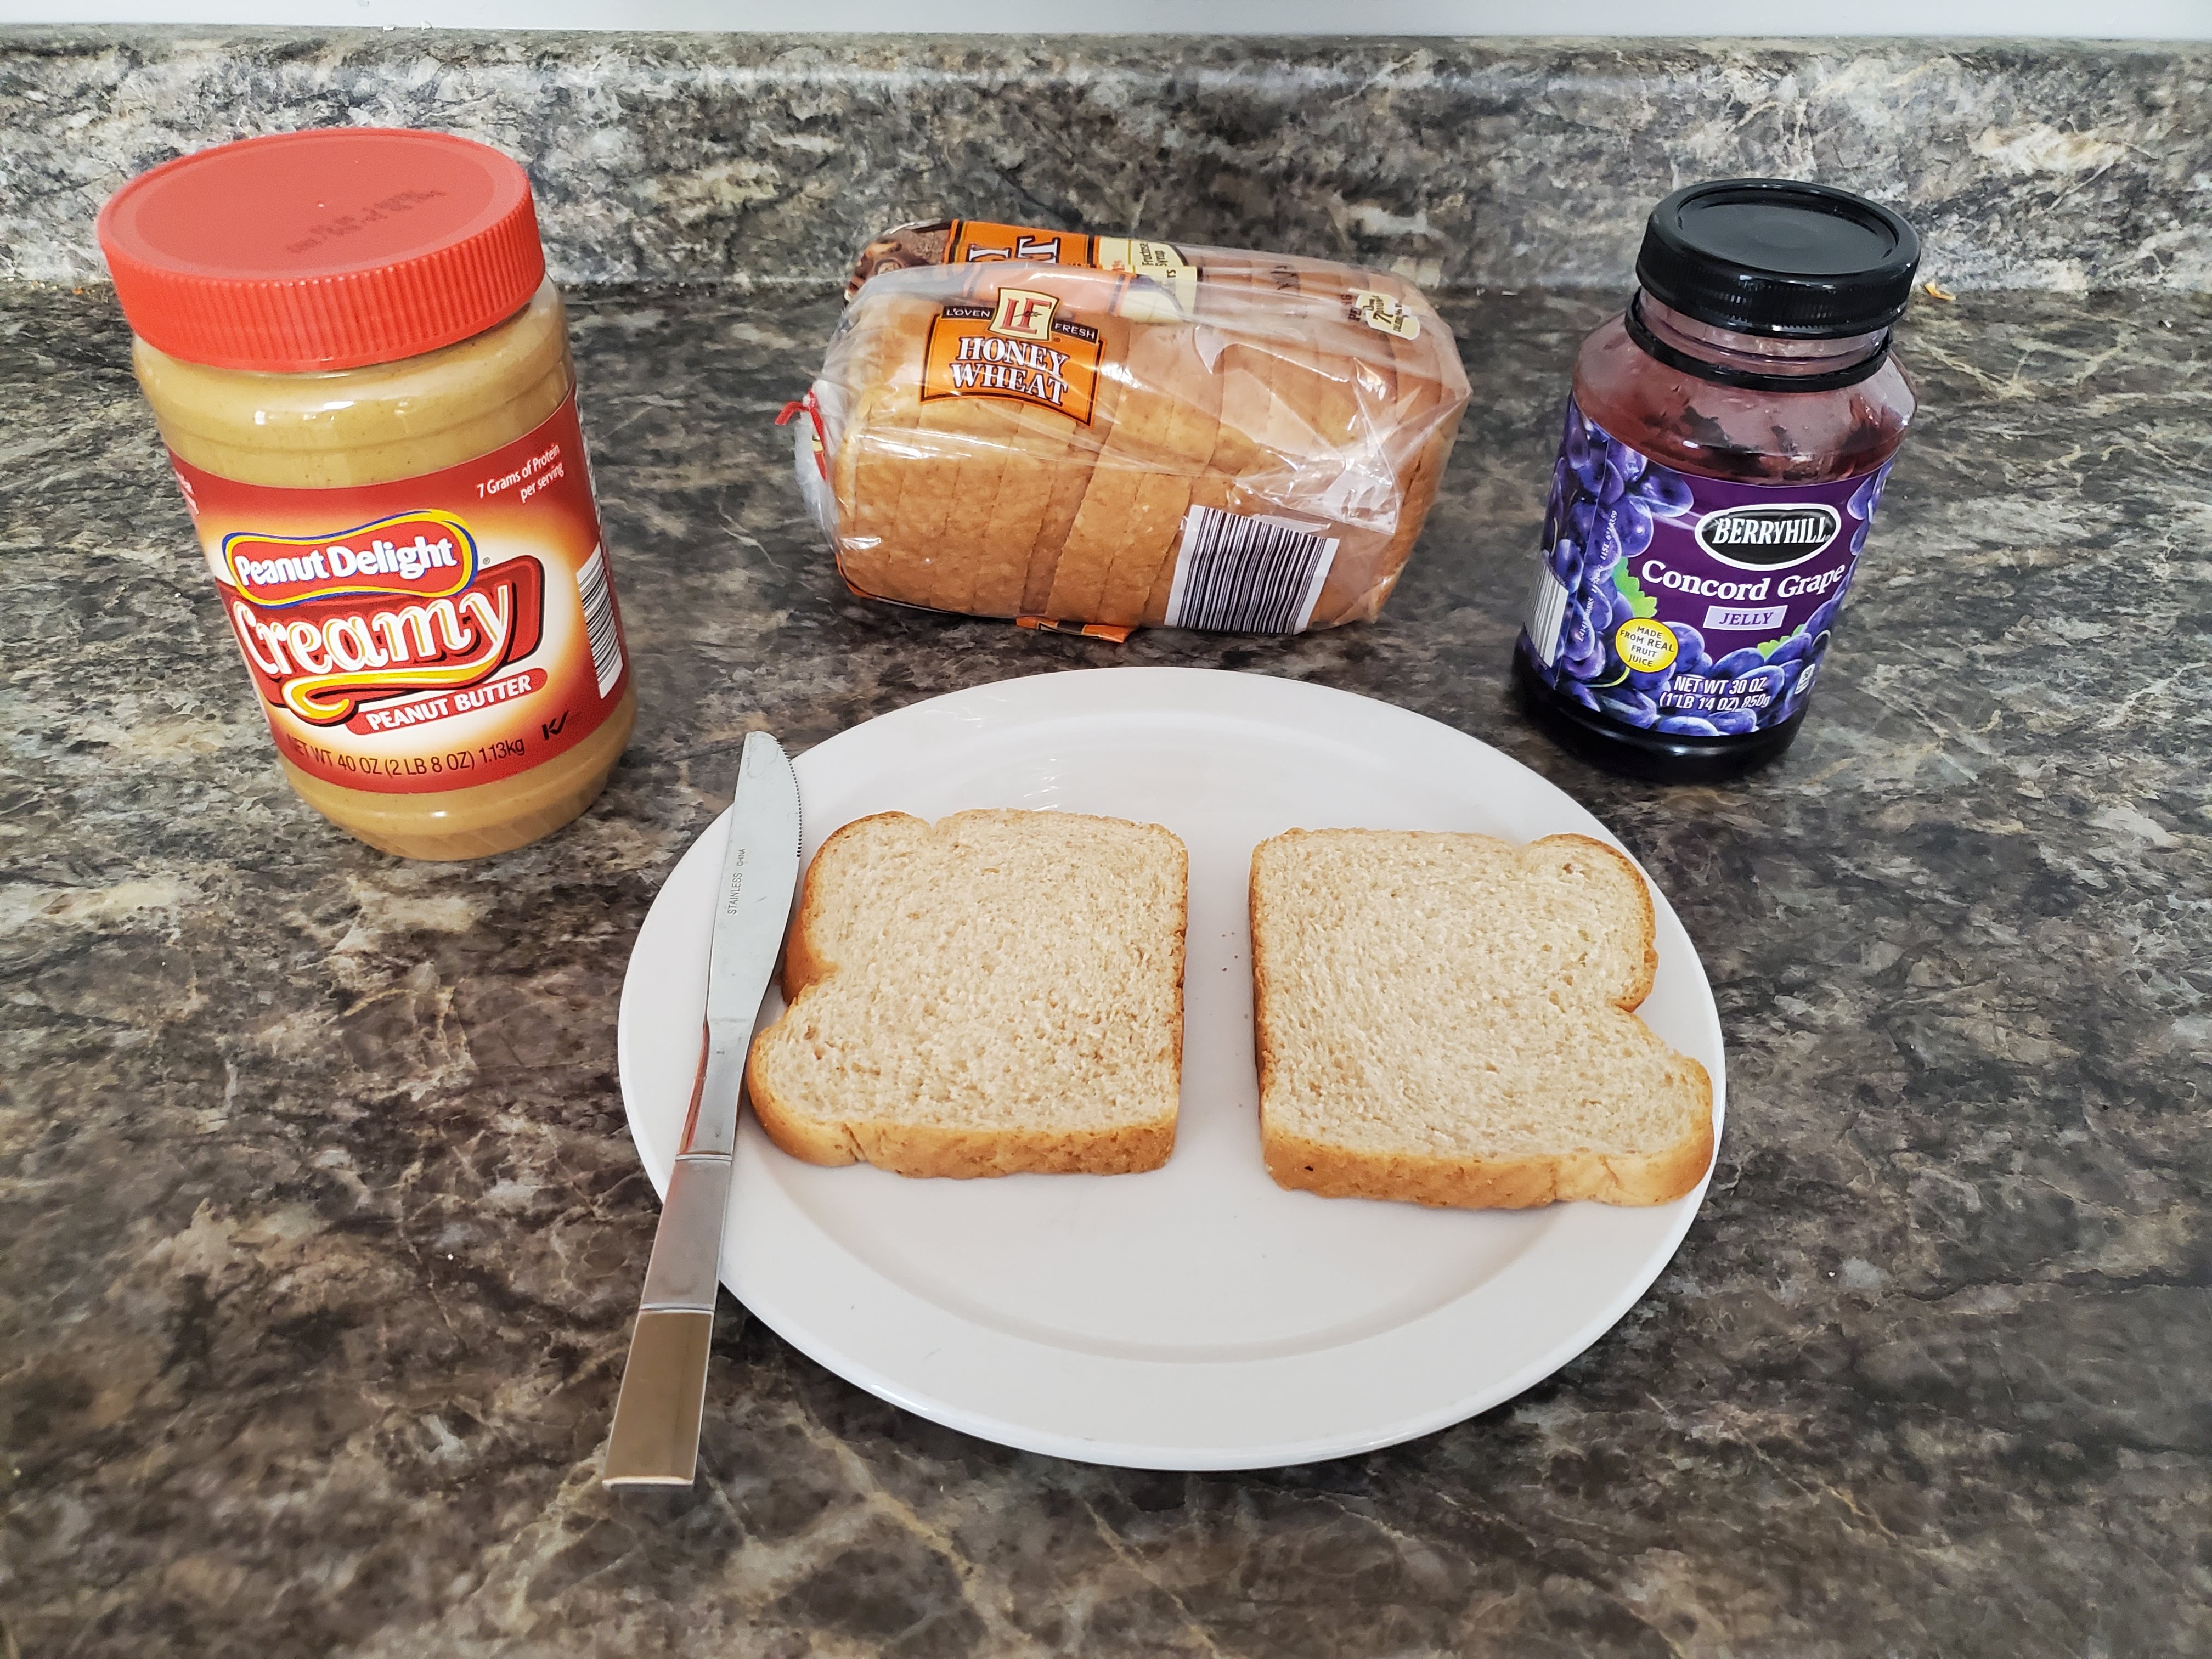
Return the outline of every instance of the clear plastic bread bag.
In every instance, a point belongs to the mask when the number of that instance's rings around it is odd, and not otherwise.
[[[1446,463],[1469,390],[1452,335],[1419,291],[1389,274],[1327,262],[957,221],[900,228],[866,252],[819,378],[799,406],[795,468],[810,507],[854,592],[910,605],[1113,634],[1148,624],[1279,635],[1375,617],[1407,563]]]

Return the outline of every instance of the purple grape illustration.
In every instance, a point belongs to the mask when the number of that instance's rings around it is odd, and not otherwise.
[[[1653,726],[1660,718],[1658,707],[1651,697],[1630,687],[1620,687],[1600,696],[1599,702],[1602,711],[1632,726],[1645,729]]]
[[[1870,523],[1880,504],[1893,461],[1886,463],[1868,477],[1850,497],[1847,504],[1848,510],[1863,526]]]
[[[1685,622],[1668,622],[1677,647],[1672,662],[1656,670],[1635,669],[1619,654],[1618,630],[1633,617],[1653,615],[1653,605],[1628,571],[1652,544],[1656,521],[1680,518],[1694,506],[1690,481],[1607,435],[1570,402],[1545,517],[1545,567],[1561,590],[1550,663],[1531,650],[1541,679],[1583,706],[1628,726],[1672,734],[1708,736],[1738,734],[1788,720],[1799,710],[1818,671],[1845,594],[1840,588],[1787,637],[1730,650],[1713,659],[1700,629]],[[1889,468],[1869,476],[1850,499],[1853,552],[1863,543]]]
[[[1800,631],[1784,641],[1768,655],[1767,661],[1770,665],[1781,666],[1797,661],[1806,654],[1812,646],[1812,636]]]
[[[1709,673],[1711,667],[1701,632],[1689,624],[1676,623],[1668,624],[1678,642],[1678,657],[1672,672],[1702,675]]]
[[[1681,475],[1654,463],[1639,487],[1639,493],[1650,505],[1651,512],[1661,516],[1675,517],[1688,510],[1692,501],[1691,485]]]

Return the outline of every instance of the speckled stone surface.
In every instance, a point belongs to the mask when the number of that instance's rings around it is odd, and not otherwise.
[[[1730,787],[1662,790],[1602,778],[1534,738],[1501,694],[1569,353],[1597,305],[1534,295],[1452,307],[1478,394],[1420,554],[1382,622],[1285,643],[1143,635],[1127,648],[872,607],[843,596],[802,519],[772,413],[811,368],[836,305],[824,295],[611,291],[577,296],[583,401],[645,703],[638,736],[599,806],[548,843],[469,867],[402,864],[345,838],[286,793],[125,363],[125,337],[104,294],[0,291],[0,1613],[9,1656],[2163,1656],[2212,1651],[2212,1241],[2204,1086],[2211,937],[2212,303],[2185,297],[1967,299],[1915,310],[1903,345],[1927,396],[1803,739],[1774,769]],[[1128,660],[1282,672],[1391,699],[1496,743],[1586,800],[1655,872],[1705,957],[1727,1029],[1732,1107],[1712,1194],[1678,1258],[1638,1307],[1593,1350],[1512,1405],[1400,1449],[1283,1473],[1188,1477],[1089,1468],[994,1448],[879,1404],[726,1309],[698,1491],[626,1506],[594,1480],[656,1207],[626,1135],[613,1070],[616,1006],[628,948],[659,881],[725,799],[740,732],[763,725],[802,746],[923,696],[1021,673]]]
[[[78,283],[102,274],[90,229],[98,204],[131,173],[186,150],[248,134],[346,123],[447,127],[501,146],[530,165],[557,272],[567,281],[823,281],[875,231],[946,213],[1354,258],[1445,287],[1619,284],[1651,203],[1695,179],[1777,173],[1860,189],[1905,210],[1929,241],[1929,272],[1955,287],[2212,289],[2212,222],[2203,205],[2212,167],[2212,48],[1908,41],[1749,42],[1148,40],[237,31],[148,29],[0,32],[0,276]]]

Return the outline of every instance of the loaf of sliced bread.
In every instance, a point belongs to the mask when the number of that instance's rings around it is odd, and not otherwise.
[[[1636,1206],[1668,1202],[1696,1187],[1713,1153],[1711,1081],[1698,1062],[1667,1047],[1633,1012],[1650,990],[1656,963],[1654,909],[1643,876],[1616,850],[1582,836],[1551,836],[1525,847],[1475,834],[1296,830],[1261,844],[1253,855],[1250,899],[1262,1139],[1267,1168],[1279,1185],[1321,1193],[1463,1207],[1527,1207],[1572,1198]]]
[[[830,836],[815,856],[785,954],[786,1012],[755,1041],[746,1073],[752,1107],[773,1142],[793,1156],[821,1164],[864,1161],[906,1176],[980,1176],[1019,1172],[1124,1173],[1158,1168],[1174,1147],[1179,1087],[1188,858],[1180,840],[1158,826],[1057,812],[977,810],[935,822],[895,812],[857,820]]]
[[[822,484],[815,507],[849,586],[876,598],[937,609],[1127,628],[1204,615],[1196,625],[1273,628],[1280,608],[1257,600],[1328,545],[1310,625],[1322,628],[1375,617],[1411,554],[1469,396],[1454,334],[1419,290],[1392,273],[1309,258],[947,221],[897,227],[864,252],[811,401],[820,424],[801,438]],[[1220,603],[1194,612],[1173,603],[1187,550],[1202,549]],[[975,231],[1003,250],[1025,245],[1038,257],[978,258]]]

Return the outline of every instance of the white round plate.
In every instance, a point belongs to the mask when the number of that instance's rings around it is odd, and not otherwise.
[[[1521,841],[1561,831],[1613,840],[1590,814],[1545,780],[1467,734],[1386,703],[1300,682],[1215,671],[1131,667],[1040,675],[937,697],[848,729],[797,758],[807,854],[842,823],[890,809],[929,817],[985,805],[1058,810],[1159,822],[1182,838],[1190,854],[1185,1042],[1178,1143],[1165,1168],[1141,1175],[912,1181],[866,1167],[816,1168],[781,1154],[744,1115],[720,1269],[728,1288],[781,1337],[844,1378],[923,1417],[1013,1447],[1102,1464],[1188,1470],[1276,1467],[1360,1452],[1431,1432],[1511,1398],[1604,1334],[1654,1280],[1686,1234],[1705,1189],[1650,1209],[1575,1202],[1529,1212],[1455,1212],[1282,1191],[1264,1173],[1258,1139],[1247,924],[1249,857],[1255,843],[1289,827],[1477,830]],[[650,1179],[663,1192],[697,1066],[709,940],[709,903],[726,833],[718,820],[678,862],[651,908],[629,964],[619,1019],[619,1073],[631,1127]],[[1656,890],[1659,971],[1642,1014],[1662,1037],[1703,1063],[1714,1082],[1717,1138],[1724,1091],[1722,1032],[1705,972],[1677,918]]]

